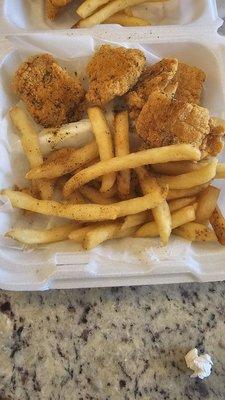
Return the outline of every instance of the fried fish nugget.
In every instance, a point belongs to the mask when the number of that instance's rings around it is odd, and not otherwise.
[[[49,20],[54,20],[57,16],[59,11],[59,7],[55,6],[51,1],[52,0],[45,0],[45,11],[47,18],[51,19]]]
[[[126,94],[125,99],[130,111],[130,117],[133,119],[137,118],[142,108],[148,99],[150,94],[157,89],[164,90],[171,81],[175,75],[177,71],[178,65],[178,60],[174,58],[166,58],[155,64],[147,66],[142,73],[138,82],[130,91]]]
[[[103,105],[110,101],[117,96],[121,96],[127,92],[133,85],[135,85],[145,66],[145,56],[140,50],[134,49],[128,49],[120,47],[114,47],[107,45],[102,45],[97,51],[89,63],[87,68],[87,72],[90,80],[89,89],[86,96],[88,101],[96,105]]]
[[[85,92],[80,81],[77,77],[69,75],[66,70],[60,67],[54,58],[49,54],[42,54],[31,58],[19,67],[15,74],[13,81],[13,87],[15,91],[24,102],[29,112],[36,122],[45,127],[56,127],[69,122],[77,121],[82,117],[83,111],[82,103],[84,99]]]
[[[178,86],[175,97],[179,100],[184,101],[191,103],[199,104],[200,102],[203,86],[206,76],[204,72],[200,69],[196,67],[191,66],[184,63],[179,62],[177,71],[173,79],[173,82],[178,82]]]
[[[201,151],[204,144],[204,140],[210,129],[209,124],[209,113],[207,109],[194,104],[187,103],[176,100],[173,96],[169,96],[163,92],[155,91],[150,95],[148,100],[144,106],[137,120],[136,125],[137,133],[143,140],[147,142],[150,147],[159,147],[179,143],[189,143],[198,147]]]
[[[215,117],[211,117],[209,123],[210,127],[210,131],[208,135],[207,135],[205,139],[205,143],[204,156],[215,156],[222,151],[224,144],[222,140],[222,138],[225,134],[225,121],[221,119]]]

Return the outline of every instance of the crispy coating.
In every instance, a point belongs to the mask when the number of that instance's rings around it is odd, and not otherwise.
[[[57,16],[59,11],[59,7],[58,7],[53,4],[52,4],[51,0],[45,0],[45,11],[47,18],[51,19],[49,20],[54,20]]]
[[[133,120],[137,118],[142,108],[148,99],[150,94],[157,89],[164,90],[168,85],[176,74],[178,66],[178,61],[179,60],[175,59],[166,58],[153,65],[150,65],[145,68],[136,85],[126,94],[125,99],[130,112],[130,116]]]
[[[178,100],[185,101],[191,103],[200,104],[200,101],[204,82],[206,78],[205,73],[201,69],[179,62],[178,67],[176,74],[173,79],[173,82],[178,82],[178,87],[175,95]]]
[[[80,81],[77,77],[69,75],[64,69],[59,66],[51,55],[47,54],[36,56],[23,63],[16,72],[13,81],[13,87],[15,91],[24,102],[29,112],[36,122],[45,127],[57,127],[65,123],[76,121],[82,117],[83,111],[83,102],[85,93]]]
[[[151,93],[138,118],[136,124],[137,133],[144,141],[148,143],[149,147],[159,147],[179,143],[190,143],[202,149],[205,144],[204,140],[210,129],[209,124],[209,114],[208,110],[197,105],[179,101],[172,96],[156,90],[155,92]]]
[[[215,156],[222,151],[224,144],[222,140],[222,138],[225,134],[225,121],[221,119],[215,117],[211,117],[209,123],[210,127],[210,131],[208,135],[206,136],[205,141],[204,152],[203,156]]]
[[[120,47],[114,47],[107,45],[102,45],[95,54],[89,63],[87,68],[87,72],[90,80],[89,89],[86,96],[88,101],[97,105],[103,105],[110,101],[117,96],[121,96],[126,93],[129,89],[135,85],[145,66],[145,56],[140,50],[134,49],[128,49]]]

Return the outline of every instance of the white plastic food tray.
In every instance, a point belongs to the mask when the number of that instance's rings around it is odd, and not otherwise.
[[[147,2],[134,8],[134,15],[147,19],[151,22],[152,26],[143,28],[145,31],[149,33],[155,30],[157,26],[182,26],[186,25],[203,27],[213,25],[218,18],[216,4],[216,0],[170,0],[164,3],[151,3]],[[60,16],[54,21],[50,21],[45,17],[44,10],[44,0],[0,0],[0,33],[4,33],[15,34],[20,32],[58,29],[62,30],[69,29],[78,19],[74,11],[79,6],[80,0],[66,7]],[[107,32],[113,32],[116,26],[110,25],[100,25],[101,29],[105,30],[107,26]],[[123,31],[129,33],[130,30],[134,31],[138,31],[142,29],[137,27],[132,29],[123,27]],[[100,28],[98,26],[93,28],[94,32]]]
[[[74,22],[69,9],[53,23],[45,20],[43,11],[38,0],[3,0],[0,5],[0,33],[13,35],[21,33],[9,41],[4,40],[0,41],[0,173],[0,188],[10,186],[16,182],[22,184],[26,162],[18,140],[8,119],[7,111],[17,100],[12,92],[10,82],[13,73],[22,60],[30,55],[40,52],[50,52],[64,65],[81,71],[96,46],[106,40],[131,47],[142,47],[150,62],[166,56],[176,56],[181,60],[200,67],[206,72],[207,78],[203,102],[215,116],[225,117],[225,82],[223,73],[225,64],[225,42],[216,32],[222,21],[218,18],[215,0],[171,0],[164,4],[147,4],[136,7],[136,15],[150,19],[155,26],[140,28],[124,28],[106,25],[97,26],[90,30],[67,30]],[[52,288],[64,288],[131,285],[155,283],[171,283],[189,281],[209,281],[225,279],[225,251],[223,247],[216,244],[191,245],[182,239],[172,238],[167,248],[162,248],[158,240],[144,239],[126,239],[106,243],[91,252],[85,252],[72,243],[68,242],[37,249],[23,249],[13,241],[5,240],[3,234],[15,223],[25,224],[20,212],[11,211],[7,204],[0,208],[0,288],[15,290],[42,290]],[[35,31],[62,29],[61,33],[50,33],[34,34]],[[42,225],[44,218],[34,223]],[[27,224],[34,222],[28,217]],[[221,203],[223,209],[224,192]]]
[[[176,237],[171,238],[169,246],[165,248],[161,247],[158,239],[122,239],[108,242],[89,252],[85,252],[76,244],[69,242],[54,244],[37,249],[23,249],[16,242],[5,240],[3,235],[18,218],[22,227],[25,221],[18,211],[10,211],[6,203],[0,214],[0,288],[16,290],[42,290],[52,288],[67,288],[105,286],[112,286],[218,280],[225,279],[225,248],[215,243],[205,244],[192,244]],[[50,52],[64,65],[77,71],[82,74],[84,67],[95,48],[104,41],[101,30],[92,37],[80,31],[61,33],[45,33],[10,36],[10,42],[2,42],[2,57],[0,65],[0,182],[1,187],[7,187],[16,182],[22,184],[26,162],[17,137],[7,115],[7,111],[17,100],[12,92],[10,83],[13,73],[24,58],[39,52]],[[140,33],[132,34],[129,43],[116,31],[107,37],[107,41],[115,44],[143,48],[150,63],[162,57],[174,57],[203,69],[207,76],[202,103],[208,107],[212,115],[225,118],[225,40],[216,33],[217,21],[213,26],[202,29],[196,27],[180,30],[176,28],[167,31],[166,35],[160,30],[149,36],[145,36]],[[224,210],[224,190],[221,205]],[[42,225],[45,218],[37,222]]]

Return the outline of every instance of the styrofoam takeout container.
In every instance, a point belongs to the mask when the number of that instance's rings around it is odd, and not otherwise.
[[[55,21],[51,21],[46,18],[44,11],[44,0],[2,0],[0,3],[0,33],[7,33],[12,34],[30,31],[43,31],[55,29],[65,30],[71,28],[79,19],[75,12],[77,8],[82,1],[73,2],[64,8],[60,15]],[[184,26],[186,25],[203,27],[213,25],[218,18],[216,4],[216,0],[169,0],[164,3],[162,2],[151,3],[147,2],[133,8],[135,16],[147,19],[153,25],[150,27],[144,27],[145,31],[148,32],[155,29],[155,26]],[[104,30],[107,28],[107,32],[113,32],[116,26],[110,25],[99,26]],[[131,30],[138,31],[142,28],[135,27]],[[123,28],[128,34],[131,28]],[[95,26],[92,30],[96,31],[100,28]]]
[[[69,241],[31,249],[23,248],[16,242],[4,238],[3,234],[14,225],[27,226],[46,227],[46,217],[37,218],[31,215],[22,216],[22,212],[11,209],[9,204],[2,199],[0,218],[0,287],[5,289],[20,290],[40,290],[52,288],[90,287],[99,286],[134,285],[138,284],[225,280],[225,248],[216,243],[202,244],[192,244],[177,237],[172,237],[167,248],[162,247],[158,239],[135,239],[129,238],[107,242],[91,251],[85,252],[79,246]],[[20,63],[28,56],[42,52],[51,52],[61,64],[71,70],[76,70],[82,76],[89,58],[97,46],[104,42],[100,32],[93,37],[75,31],[72,33],[53,33],[11,36],[6,50],[6,44],[2,44],[2,57],[0,65],[0,125],[1,129],[0,144],[0,187],[9,187],[16,182],[19,186],[24,184],[24,172],[28,167],[17,136],[8,118],[8,108],[18,101],[12,91],[10,83],[14,72]],[[212,115],[225,118],[225,77],[223,73],[225,66],[225,40],[217,34],[215,25],[210,35],[196,28],[179,31],[174,30],[168,31],[166,36],[160,33],[147,37],[141,36],[129,43],[118,38],[118,32],[108,36],[108,41],[115,45],[141,48],[145,53],[148,61],[152,63],[163,57],[175,56],[180,60],[201,68],[206,72],[207,78],[203,95],[203,104],[208,107]],[[55,221],[50,218],[47,224],[49,228]],[[225,210],[221,200],[221,207]],[[223,190],[223,201],[225,193]]]
[[[218,18],[215,0],[171,0],[163,6],[148,5],[150,14],[146,14],[146,6],[137,6],[137,15],[143,16],[150,15],[153,23],[159,25],[146,28],[124,28],[112,26],[98,26],[90,30],[71,30],[38,34],[33,31],[52,29],[65,29],[74,22],[68,11],[54,24],[44,20],[43,8],[40,11],[40,2],[35,0],[5,0],[0,3],[0,33],[22,34],[10,37],[8,41],[0,40],[0,188],[10,187],[14,183],[25,185],[24,174],[28,167],[17,136],[8,117],[8,109],[18,101],[11,89],[12,75],[20,63],[28,56],[42,52],[51,52],[62,65],[83,75],[86,63],[97,46],[107,40],[113,44],[140,48],[145,52],[148,61],[152,63],[163,57],[174,56],[180,60],[201,68],[208,74],[203,95],[203,104],[208,107],[212,115],[225,118],[225,78],[223,74],[225,63],[225,40],[217,34],[217,30],[222,21]],[[23,248],[16,242],[4,239],[4,233],[13,226],[24,226],[49,227],[57,221],[51,217],[46,224],[46,217],[37,218],[28,213],[24,216],[22,212],[11,208],[9,203],[3,198],[0,203],[0,288],[15,290],[42,290],[52,288],[64,288],[129,285],[156,283],[168,283],[198,281],[209,281],[225,279],[225,268],[224,264],[225,248],[216,244],[191,244],[177,237],[172,237],[169,246],[165,248],[161,246],[158,239],[125,239],[107,242],[89,252],[84,252],[76,243],[64,242],[38,248]],[[81,145],[84,140],[84,134],[76,137],[75,146]],[[89,140],[92,134],[86,129],[85,140]],[[223,205],[225,192],[220,205],[225,212]]]

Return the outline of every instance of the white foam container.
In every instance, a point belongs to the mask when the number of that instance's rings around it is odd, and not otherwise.
[[[75,15],[75,10],[82,1],[80,0],[67,6],[58,18],[54,21],[50,21],[45,17],[44,8],[44,0],[1,0],[0,5],[0,33],[7,33],[12,34],[26,32],[43,31],[55,29],[65,30],[70,28],[79,18]],[[140,17],[144,18],[150,21],[152,25],[151,27],[145,27],[145,31],[149,33],[156,26],[187,26],[214,26],[215,22],[218,18],[216,0],[170,0],[164,3],[151,3],[147,2],[138,6],[134,7],[134,15]],[[107,33],[116,29],[113,25],[101,25],[102,29],[107,29]],[[124,32],[129,33],[130,28],[124,28]],[[92,30],[96,31],[100,28],[95,26]],[[134,28],[134,30],[139,32],[140,28]]]
[[[18,211],[10,211],[6,204],[3,209],[0,202],[0,288],[12,290],[43,290],[55,288],[74,288],[167,283],[225,280],[225,248],[216,243],[204,244],[191,244],[180,238],[172,237],[169,246],[165,248],[161,246],[158,239],[125,239],[107,242],[89,252],[85,252],[78,246],[68,241],[43,247],[30,249],[24,249],[15,242],[4,239],[4,233],[15,224],[23,226],[25,220]],[[18,101],[12,92],[10,84],[12,74],[24,58],[39,52],[51,52],[60,63],[70,68],[82,68],[97,46],[106,40],[112,44],[143,48],[150,63],[162,57],[173,56],[183,61],[201,68],[206,72],[207,78],[203,95],[203,105],[208,107],[212,115],[225,118],[225,39],[216,33],[221,21],[215,12],[215,1],[199,1],[207,10],[207,24],[200,25],[192,23],[185,26],[157,26],[149,32],[142,28],[125,30],[121,28],[106,31],[102,26],[89,31],[89,37],[86,30],[77,30],[60,32],[32,33],[25,33],[0,41],[0,188],[9,187],[14,183],[22,183],[27,164],[17,137],[8,118],[7,110]],[[224,212],[225,189],[222,189],[221,206]],[[36,226],[42,226],[46,217],[34,222]],[[30,225],[34,221],[28,217],[26,222]],[[222,188],[222,181],[217,184]],[[17,0],[20,5],[24,2]],[[193,9],[191,14],[196,15]],[[24,29],[29,28],[28,24]],[[219,158],[224,159],[223,155]]]

